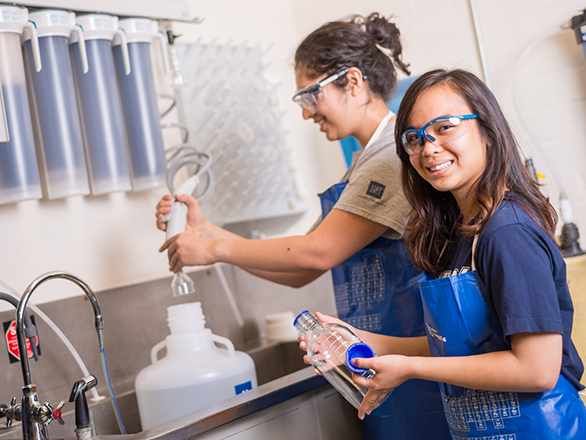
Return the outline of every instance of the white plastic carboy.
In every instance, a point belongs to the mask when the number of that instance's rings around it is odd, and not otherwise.
[[[92,194],[99,195],[119,191],[128,191],[132,189],[131,184],[121,103],[114,66],[112,46],[114,38],[121,45],[126,72],[131,73],[127,52],[125,33],[118,28],[118,17],[105,14],[86,14],[77,17],[77,24],[82,27],[85,40],[88,67],[85,73],[77,36],[73,34],[69,41],[69,45],[82,125],[82,129]]]
[[[119,25],[126,35],[130,72],[126,69],[124,47],[116,38],[113,43],[114,64],[121,95],[122,107],[127,130],[128,146],[132,183],[134,191],[140,191],[166,185],[167,168],[159,113],[156,98],[156,92],[150,52],[150,45],[153,40],[158,39],[161,45],[161,51],[166,74],[168,70],[168,59],[166,53],[166,41],[163,33],[158,30],[158,24],[155,20],[140,18],[127,18],[119,21]]]
[[[82,136],[70,57],[68,47],[68,40],[72,33],[76,33],[79,42],[78,46],[85,73],[87,69],[87,60],[82,29],[76,25],[76,18],[74,13],[62,10],[44,9],[29,13],[29,19],[36,24],[42,67],[41,71],[35,71],[34,54],[30,34],[26,29],[23,35],[23,45],[27,78],[30,82],[33,113],[42,164],[42,173],[49,200],[75,195],[86,195],[90,194]]]
[[[35,70],[39,71],[41,67],[36,29],[29,19],[28,9],[21,7],[0,5],[0,126],[2,135],[0,135],[0,205],[30,199],[40,199],[42,194],[37,162],[32,124],[21,45],[21,38],[24,28],[28,31],[32,42]]]
[[[355,358],[367,358],[376,356],[368,345],[364,343],[348,327],[337,324],[331,324],[323,326],[315,316],[308,311],[304,311],[295,318],[294,325],[300,334],[306,338],[307,346],[307,354],[311,363],[334,388],[351,404],[358,409],[368,389],[358,385],[352,380],[352,373],[360,374],[371,379],[376,373],[372,370],[367,370],[353,366],[351,361]],[[381,401],[373,409],[381,405]]]
[[[142,428],[144,430],[208,406],[256,387],[257,381],[254,362],[248,354],[235,350],[230,340],[213,334],[210,330],[205,328],[205,321],[200,302],[194,302],[167,307],[169,325],[171,333],[165,340],[154,346],[151,352],[152,364],[140,371],[135,381],[135,386]],[[167,350],[167,355],[158,361],[157,357],[158,353],[165,346]]]

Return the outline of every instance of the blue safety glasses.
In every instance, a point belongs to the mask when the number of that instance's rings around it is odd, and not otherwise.
[[[462,136],[468,132],[469,128],[469,120],[478,118],[477,114],[467,114],[469,115],[448,116],[436,118],[426,124],[420,129],[409,129],[402,133],[401,138],[401,142],[404,149],[411,157],[420,154],[426,139],[441,146]]]
[[[345,67],[334,74],[315,84],[311,84],[304,88],[297,91],[291,99],[298,104],[304,109],[314,112],[320,97],[325,96],[325,92],[324,87],[329,84],[345,75],[350,69],[349,67]]]

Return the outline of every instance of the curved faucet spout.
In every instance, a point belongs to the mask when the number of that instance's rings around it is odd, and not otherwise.
[[[98,336],[100,350],[103,351],[103,321],[99,304],[96,296],[88,284],[79,278],[69,273],[61,271],[56,271],[47,273],[38,277],[27,287],[18,304],[16,316],[16,326],[22,373],[25,387],[33,384],[30,373],[30,369],[28,360],[24,330],[24,315],[28,301],[35,289],[45,282],[52,279],[65,279],[74,283],[82,289],[91,303],[93,308],[95,319],[95,325]]]

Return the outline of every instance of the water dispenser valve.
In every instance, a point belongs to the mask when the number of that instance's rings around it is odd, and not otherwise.
[[[75,407],[76,435],[78,440],[85,440],[91,438],[91,423],[89,415],[89,411],[85,392],[97,385],[97,378],[91,374],[74,383],[69,400],[71,402],[75,402]]]

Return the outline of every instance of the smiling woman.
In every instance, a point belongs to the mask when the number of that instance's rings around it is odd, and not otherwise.
[[[402,141],[402,146],[409,155],[411,163],[420,175],[439,191],[450,191],[461,207],[466,204],[466,199],[473,185],[478,179],[486,167],[486,149],[478,125],[473,121],[478,116],[472,112],[464,99],[449,86],[438,86],[425,91],[419,96],[417,104],[408,121],[408,126],[423,127],[420,132],[425,133],[425,128],[432,133],[414,140],[414,133],[420,134],[417,130],[405,130],[400,139],[411,139],[407,145]],[[437,115],[466,115],[459,117]],[[457,126],[449,120],[458,121]],[[451,103],[446,107],[446,98]],[[413,142],[417,148],[412,147]]]
[[[369,381],[356,377],[356,384],[371,387],[358,413],[367,415],[370,407],[403,381],[414,378],[440,382],[446,415],[453,438],[575,439],[586,439],[586,410],[578,395],[584,367],[571,339],[573,308],[567,285],[565,264],[554,238],[556,216],[553,208],[523,166],[515,139],[493,94],[475,75],[462,70],[435,70],[422,75],[407,91],[398,113],[396,129],[397,152],[401,159],[404,191],[414,210],[405,240],[415,266],[429,272],[419,285],[424,308],[427,342],[431,356],[413,356],[405,347],[422,343],[359,333],[361,339],[376,349],[380,357],[356,361],[355,367],[376,370],[376,376]],[[451,122],[452,115],[477,115],[469,121],[469,129],[458,136],[441,136],[438,131],[450,132],[461,125]],[[490,407],[481,420],[469,413],[469,401]],[[430,125],[429,121],[447,117],[448,124]],[[421,141],[410,137],[409,133],[416,133]]]

